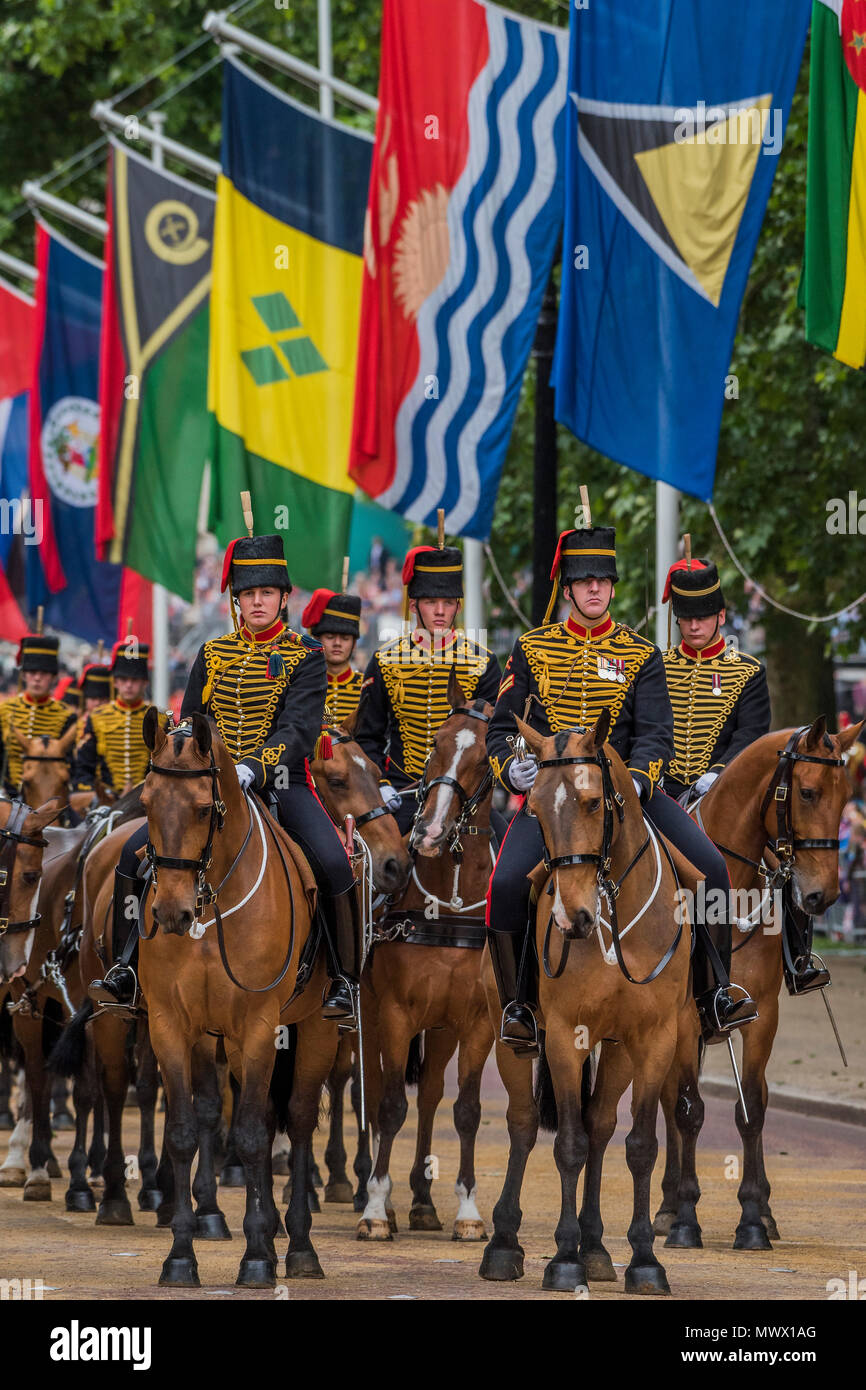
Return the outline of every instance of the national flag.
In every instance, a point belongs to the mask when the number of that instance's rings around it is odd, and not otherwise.
[[[32,364],[35,327],[35,301],[0,276],[0,401],[17,397],[29,389]]]
[[[40,222],[37,226],[37,258],[36,333],[29,419],[29,480],[32,500],[43,504],[43,537],[39,552],[42,573],[28,582],[30,608],[43,604],[46,624],[96,643],[101,638],[110,643],[117,629],[120,566],[99,562],[95,555],[94,520],[98,486],[97,449],[99,430],[98,373],[103,264]]]
[[[373,140],[300,106],[233,58],[224,64],[222,173],[218,185],[211,307],[208,398],[216,423],[212,462],[211,521],[222,543],[238,535],[242,524],[239,490],[250,489],[258,532],[287,529],[289,573],[304,588],[339,584],[351,516],[353,487],[347,471],[357,349],[364,217]]]
[[[866,363],[866,0],[815,0],[812,18],[805,253],[800,297],[806,312],[806,338],[850,366],[861,369]]]
[[[212,429],[207,407],[208,298],[210,289],[215,195],[208,190],[161,169],[116,141],[111,144],[106,212],[109,225],[100,358],[101,463],[97,515],[98,554],[125,565],[192,602],[199,500]]]
[[[441,506],[448,532],[483,539],[489,537],[496,495],[526,366],[562,220],[568,33],[471,0],[384,0],[377,136],[365,236],[365,271],[350,472],[371,497],[412,519],[432,525]]]
[[[705,500],[711,499],[725,388],[741,302],[777,164],[806,36],[810,0],[647,0],[637,8],[608,0],[593,0],[590,6],[572,10],[563,271],[558,334],[553,370],[557,417],[580,439],[618,462]]]

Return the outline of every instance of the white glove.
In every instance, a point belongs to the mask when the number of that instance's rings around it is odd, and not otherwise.
[[[246,790],[255,780],[255,772],[245,764],[241,763],[236,768],[238,779],[242,789]]]
[[[639,799],[642,800],[644,794],[645,788],[644,784],[632,775],[632,782]]]
[[[531,789],[537,776],[538,770],[537,760],[533,757],[528,757],[519,760],[515,759],[508,770],[509,779],[513,787],[520,792],[525,792]]]
[[[701,776],[697,781],[695,785],[698,795],[702,795],[708,791],[720,774],[716,772],[708,771]]]
[[[380,788],[380,790],[384,804],[389,811],[396,811],[402,805],[402,797],[391,784],[383,784]]]

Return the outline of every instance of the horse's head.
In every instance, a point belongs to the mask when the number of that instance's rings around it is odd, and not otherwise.
[[[812,845],[813,841],[837,841],[842,811],[851,794],[843,759],[863,728],[863,721],[836,734],[827,732],[826,716],[819,716],[799,741],[794,761],[790,765],[787,809],[772,796],[764,810],[764,826],[773,841],[779,834],[779,806],[795,843],[791,878],[794,904],[810,915],[821,915],[836,901],[839,891],[838,873],[839,853],[830,846]],[[793,729],[774,736],[773,752],[782,752]]]
[[[374,886],[376,890],[396,897],[405,889],[411,869],[411,862],[395,819],[385,808],[379,785],[379,771],[353,737],[357,718],[357,709],[336,729],[330,730],[332,757],[312,760],[311,769],[319,796],[332,819],[341,826],[349,815],[353,816],[357,828],[372,854]]]
[[[516,722],[529,750],[539,759],[539,771],[528,798],[527,807],[539,820],[551,869],[548,890],[553,898],[552,916],[558,929],[567,939],[585,939],[594,931],[600,907],[598,877],[605,855],[610,856],[620,826],[619,803],[608,805],[609,844],[605,845],[605,785],[599,753],[608,759],[611,791],[621,795],[624,815],[639,814],[638,799],[627,772],[615,751],[604,747],[611,723],[610,710],[604,707],[595,725],[586,729],[563,730],[549,737],[540,734],[518,718]],[[557,860],[574,856],[588,856],[576,863],[556,864]]]
[[[70,758],[74,745],[77,731],[74,723],[59,739],[42,736],[28,738],[15,731],[22,753],[21,797],[31,805],[41,806],[54,797],[59,797],[65,801],[68,797],[70,774]]]
[[[436,857],[453,836],[466,801],[482,790],[490,778],[489,791],[493,786],[486,747],[487,723],[492,712],[492,705],[479,699],[468,706],[456,672],[452,667],[448,688],[448,698],[452,712],[437,732],[422,779],[421,801],[412,832],[411,843],[418,853],[426,857]]]
[[[230,798],[233,807],[241,795],[233,763],[211,721],[198,713],[167,732],[160,726],[157,709],[153,706],[146,712],[142,732],[151,756],[151,766],[141,792],[141,803],[147,817],[149,838],[156,864],[151,908],[153,919],[168,933],[185,935],[198,915],[196,899],[222,825],[221,798]],[[180,867],[163,864],[161,860],[185,862]]]
[[[24,975],[31,956],[36,928],[36,912],[45,843],[43,831],[59,812],[62,803],[55,799],[34,811],[17,801],[0,801],[0,985]]]

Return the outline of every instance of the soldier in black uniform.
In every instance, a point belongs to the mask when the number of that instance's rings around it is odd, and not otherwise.
[[[463,593],[462,553],[458,548],[421,546],[409,550],[403,567],[404,617],[411,611],[417,620],[415,630],[378,649],[367,666],[355,739],[381,770],[381,792],[386,805],[395,815],[402,834],[410,829],[416,809],[415,798],[401,794],[420,780],[437,732],[451,712],[447,694],[451,670],[455,669],[467,702],[479,699],[495,702],[501,673],[496,656],[462,630],[453,625]]]
[[[351,665],[351,658],[360,633],[361,596],[324,589],[316,589],[302,615],[302,624],[322,646],[327,670],[327,691],[325,703],[324,720],[326,726],[338,725],[357,709],[364,678],[363,674]]]
[[[149,645],[128,637],[114,645],[109,673],[109,701],[98,703],[85,717],[77,748],[73,776],[73,789],[77,791],[93,791],[97,777],[118,796],[145,779],[149,757],[142,732],[147,706],[144,698],[148,677]],[[82,676],[85,699],[94,699],[105,687],[102,667],[91,666]]]
[[[319,643],[290,631],[284,620],[284,606],[291,588],[281,537],[274,535],[236,539],[227,550],[221,588],[229,586],[241,612],[233,633],[203,644],[192,668],[182,706],[182,719],[197,711],[214,717],[243,785],[275,796],[280,822],[301,846],[315,874],[326,928],[331,984],[322,1008],[326,1019],[353,1021],[363,950],[363,930],[350,860],[335,827],[314,793],[307,766],[321,729],[326,686],[325,662]],[[130,838],[122,853],[115,892],[115,926],[125,939],[126,906],[137,919],[133,895],[138,895],[136,850],[146,842],[146,826]],[[136,981],[115,968],[104,981],[91,985],[91,996],[106,1002],[127,1002]]]
[[[507,663],[487,741],[494,771],[509,792],[527,794],[537,775],[537,760],[530,755],[517,760],[506,740],[516,732],[515,714],[543,734],[594,724],[605,705],[611,710],[610,743],[626,763],[647,818],[668,837],[709,879],[729,885],[723,857],[682,809],[659,789],[661,775],[673,752],[673,721],[661,653],[649,639],[612,620],[609,611],[617,578],[614,528],[596,526],[561,534],[551,575],[556,587],[560,581],[572,610],[566,621],[545,624],[519,638]],[[488,938],[503,1010],[501,1040],[519,1051],[536,1051],[537,964],[534,949],[523,949],[532,924],[527,875],[544,856],[540,824],[523,806],[511,822],[491,880],[488,910]],[[756,1016],[752,1000],[732,999],[726,978],[696,1000],[706,1029],[714,1033],[742,1025]],[[527,697],[534,696],[525,715]]]

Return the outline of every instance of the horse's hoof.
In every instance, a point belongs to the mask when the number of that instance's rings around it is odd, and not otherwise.
[[[319,1214],[321,1210],[319,1199],[314,1187],[309,1187],[307,1195],[308,1208],[311,1214]]]
[[[23,1201],[51,1201],[52,1197],[50,1180],[45,1177],[35,1178],[31,1176],[24,1185],[23,1196]]]
[[[0,1170],[0,1188],[7,1187],[24,1187],[27,1177],[27,1172],[22,1168],[16,1168],[12,1167],[4,1170]]]
[[[9,1111],[0,1112],[0,1131],[12,1131],[15,1127],[15,1119]]]
[[[692,1225],[677,1220],[672,1226],[669,1234],[665,1242],[665,1247],[691,1249],[703,1249],[700,1226],[696,1224]]]
[[[676,1219],[676,1212],[661,1210],[656,1215],[653,1224],[653,1233],[657,1236],[666,1236],[670,1234],[670,1231]]]
[[[324,1185],[317,1163],[314,1160],[311,1165],[311,1175],[312,1185],[318,1189],[322,1189]]]
[[[223,1213],[218,1211],[211,1213],[196,1213],[196,1230],[195,1235],[196,1239],[215,1241],[230,1241],[232,1237]]]
[[[259,1258],[245,1258],[241,1261],[235,1285],[251,1288],[273,1288],[276,1283],[276,1266],[269,1259]]]
[[[56,1131],[71,1131],[75,1129],[75,1121],[68,1111],[61,1111],[52,1116],[51,1125],[52,1129]]]
[[[516,1281],[524,1276],[524,1253],[522,1248],[505,1248],[488,1244],[484,1252],[478,1276],[491,1281]]]
[[[580,1257],[584,1265],[586,1279],[591,1282],[616,1282],[617,1276],[610,1255],[604,1248],[580,1252]]]
[[[168,1257],[163,1265],[159,1280],[159,1286],[200,1287],[197,1264],[193,1257]]]
[[[324,1203],[352,1204],[354,1200],[354,1189],[347,1179],[343,1179],[329,1182],[324,1191]]]
[[[357,1225],[357,1240],[388,1241],[393,1239],[391,1228],[388,1220],[362,1218]]]
[[[442,1225],[435,1208],[432,1204],[416,1204],[409,1211],[409,1230],[438,1231],[443,1229]],[[389,1222],[391,1216],[389,1211]]]
[[[488,1239],[483,1221],[479,1219],[462,1219],[455,1220],[452,1241],[475,1242]]]
[[[782,1240],[774,1217],[770,1214],[762,1215],[762,1222],[765,1228],[768,1237],[771,1241],[778,1240]]]
[[[62,1171],[55,1156],[51,1154],[48,1159],[45,1166],[49,1178],[56,1178],[58,1179],[62,1177]]]
[[[90,1212],[96,1210],[96,1203],[91,1191],[88,1187],[86,1190],[68,1189],[65,1195],[65,1205],[67,1211]]]
[[[100,1173],[91,1173],[91,1175],[88,1179],[88,1183],[92,1189],[103,1189],[105,1185],[104,1176]]]
[[[171,1226],[174,1214],[174,1205],[163,1200],[157,1209],[157,1215],[156,1228],[167,1228]]]
[[[664,1268],[659,1264],[644,1266],[628,1266],[625,1272],[624,1288],[626,1293],[645,1295],[670,1295],[670,1290]]]
[[[290,1251],[286,1254],[285,1267],[286,1277],[292,1279],[324,1279],[324,1274],[315,1251],[311,1249]]]
[[[769,1250],[773,1249],[767,1230],[763,1224],[748,1224],[740,1223],[736,1229],[735,1239],[732,1247],[737,1250],[746,1250],[750,1251]]]
[[[158,1211],[162,1204],[163,1200],[163,1192],[158,1188],[149,1188],[140,1190],[138,1197],[138,1205],[140,1210],[154,1212]]]
[[[559,1261],[552,1259],[545,1268],[542,1284],[543,1289],[549,1291],[572,1292],[581,1287],[586,1287],[586,1272],[583,1263],[575,1261]]]
[[[287,1176],[290,1172],[289,1155],[283,1152],[277,1155],[272,1157],[272,1174],[275,1176]]]
[[[124,1199],[104,1199],[99,1206],[96,1219],[96,1225],[130,1226],[134,1224],[131,1207],[128,1200]]]
[[[246,1186],[244,1169],[242,1165],[231,1165],[223,1168],[219,1179],[220,1186],[230,1188],[240,1188]]]

